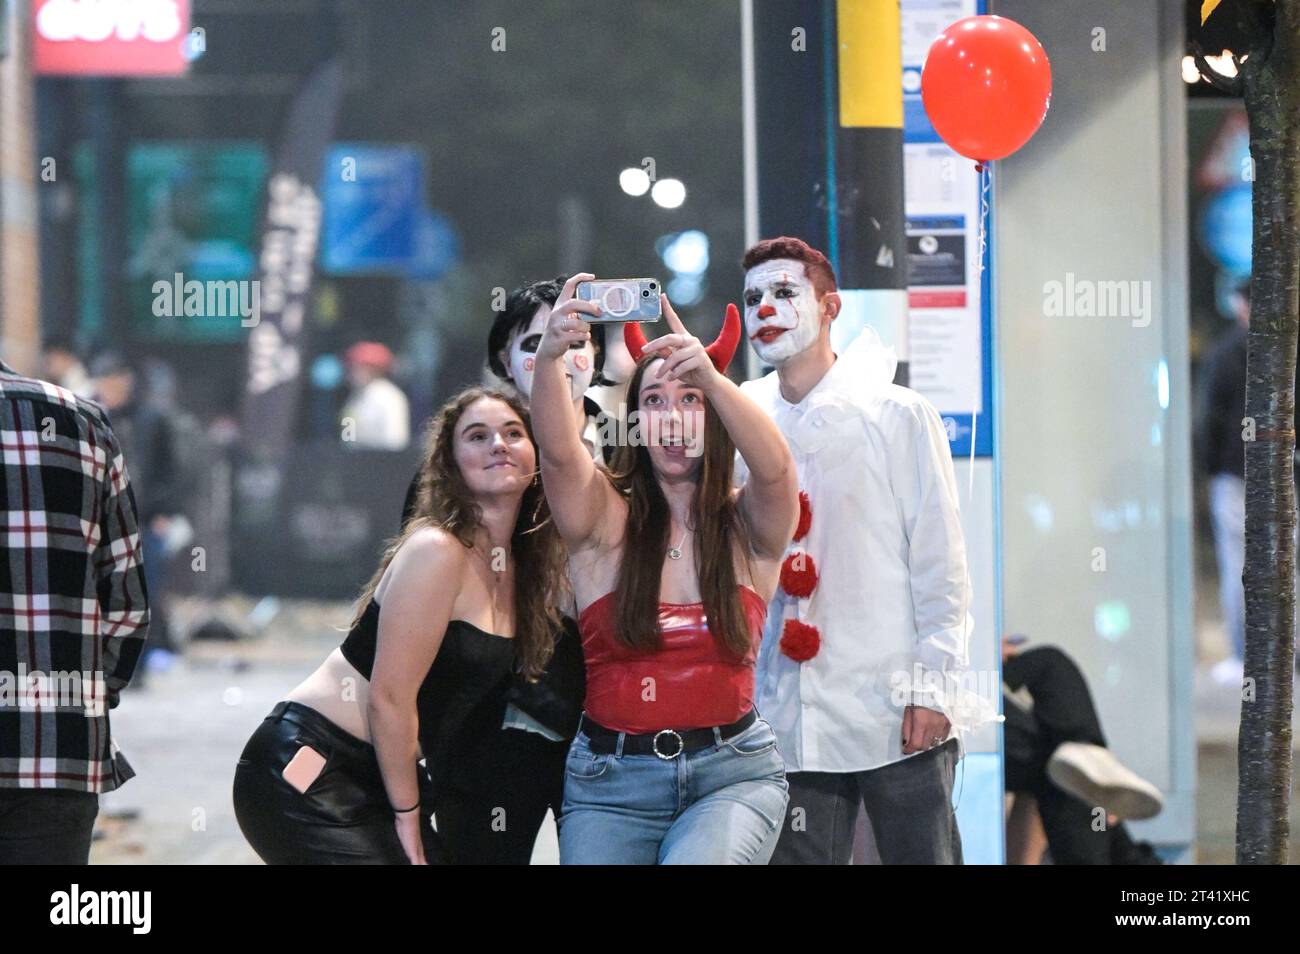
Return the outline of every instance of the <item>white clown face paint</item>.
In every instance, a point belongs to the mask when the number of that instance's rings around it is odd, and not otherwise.
[[[773,259],[754,266],[745,274],[744,313],[746,335],[759,357],[768,364],[778,366],[812,346],[818,338],[821,327],[819,304],[804,263],[794,259]]]
[[[550,305],[540,305],[527,327],[511,339],[507,364],[515,387],[526,400],[531,400],[532,383],[535,370],[535,355],[551,311]],[[590,340],[573,344],[565,354],[565,374],[570,387],[571,400],[575,402],[590,388],[595,369],[595,346]]]

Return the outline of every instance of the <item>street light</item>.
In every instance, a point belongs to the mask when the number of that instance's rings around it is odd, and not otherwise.
[[[680,180],[672,178],[657,180],[651,191],[651,196],[654,202],[664,208],[672,209],[681,206],[684,201],[686,193],[685,186]]]
[[[644,195],[650,189],[650,178],[644,169],[632,167],[623,170],[619,176],[619,184],[623,191],[629,195],[634,196]]]

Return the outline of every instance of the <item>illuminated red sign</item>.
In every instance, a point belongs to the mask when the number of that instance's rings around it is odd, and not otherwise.
[[[35,73],[49,75],[95,75],[104,76],[179,75],[185,73],[188,62],[185,52],[189,27],[189,0],[34,0],[32,7],[33,62]]]

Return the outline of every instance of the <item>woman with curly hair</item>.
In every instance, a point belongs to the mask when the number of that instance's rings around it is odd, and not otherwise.
[[[347,638],[316,671],[278,703],[247,744],[235,774],[234,801],[239,825],[251,845],[267,863],[389,863],[472,862],[482,855],[493,828],[470,821],[491,810],[491,788],[500,763],[494,747],[516,669],[535,676],[544,670],[553,649],[563,574],[559,542],[547,518],[527,411],[514,395],[475,386],[454,397],[435,416],[420,477],[416,514],[406,523],[363,592]],[[436,836],[429,822],[431,812],[439,819]]]

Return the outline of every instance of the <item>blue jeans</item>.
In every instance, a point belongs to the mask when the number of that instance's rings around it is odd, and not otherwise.
[[[1209,499],[1219,576],[1219,591],[1221,610],[1233,655],[1239,659],[1244,658],[1244,591],[1242,579],[1244,566],[1244,479],[1231,474],[1219,473],[1210,478]]]
[[[595,754],[582,731],[575,737],[567,758],[563,805],[558,827],[561,864],[766,864],[776,845],[788,798],[784,763],[777,750],[774,732],[761,717],[746,730],[724,741],[715,731],[715,744],[668,760],[652,755]]]
[[[1244,660],[1245,604],[1243,578],[1245,554],[1245,484],[1243,478],[1229,473],[1217,473],[1210,478],[1209,495],[1214,541],[1219,573],[1220,604],[1233,655]],[[1300,572],[1296,581],[1296,603],[1297,629],[1300,630]],[[1296,543],[1300,546],[1300,535]]]

